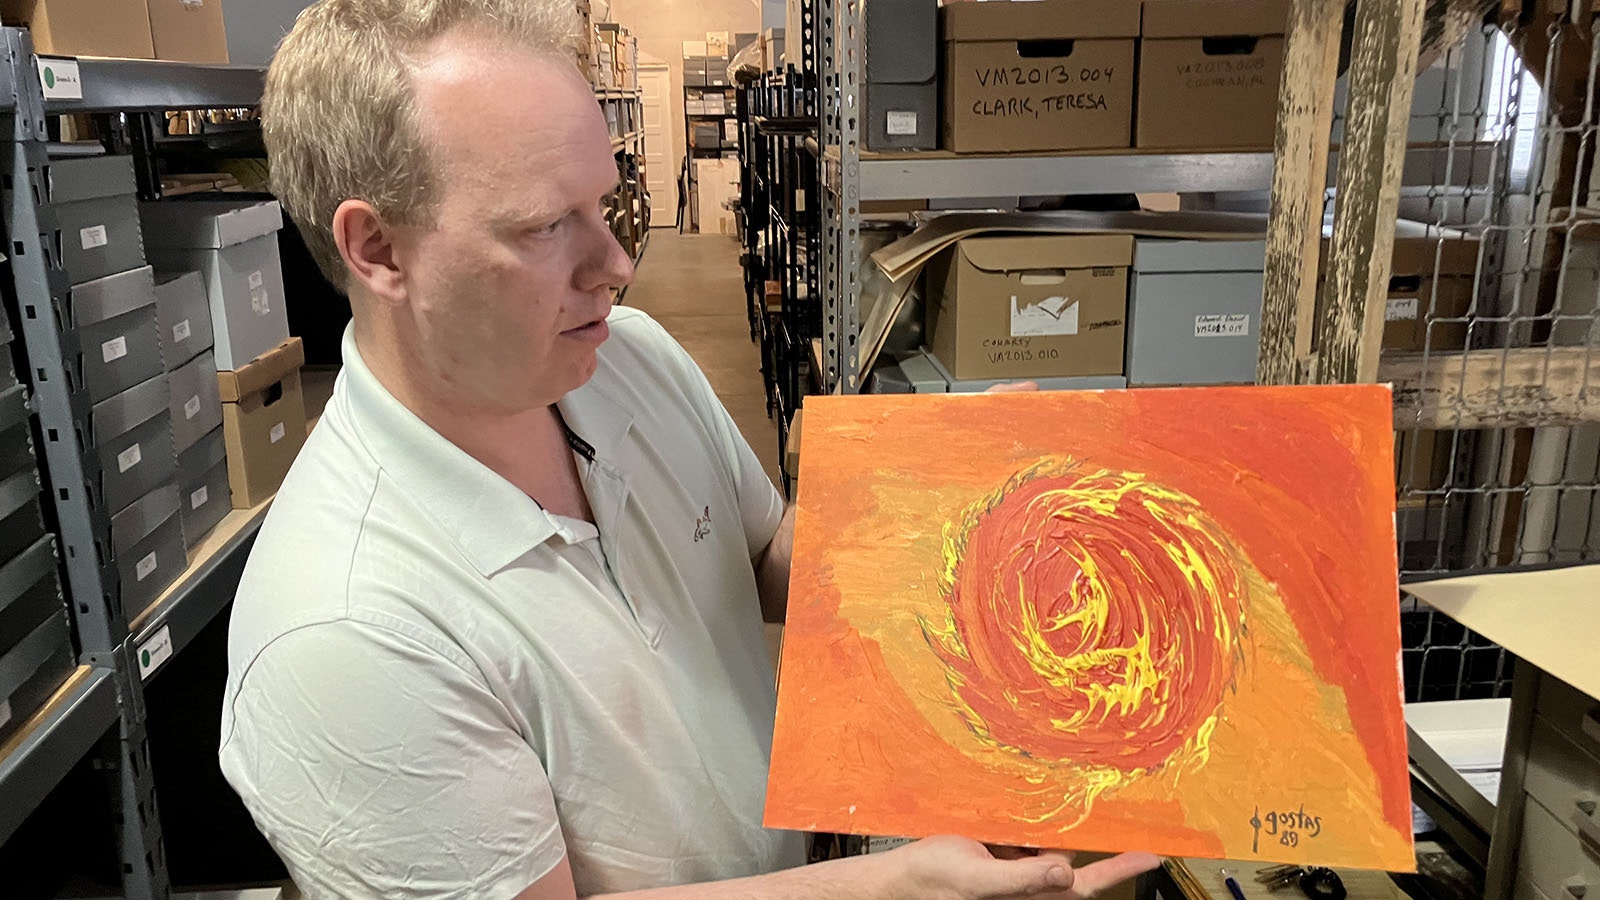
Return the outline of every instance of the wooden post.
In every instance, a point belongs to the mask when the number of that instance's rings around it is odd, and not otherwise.
[[[1257,376],[1259,384],[1291,384],[1299,381],[1299,361],[1309,354],[1315,302],[1320,240],[1341,32],[1345,0],[1293,0],[1287,26],[1283,72],[1280,89]]]
[[[1350,100],[1339,167],[1334,229],[1325,287],[1326,316],[1321,329],[1318,381],[1329,383],[1372,382],[1377,375],[1400,187],[1422,25],[1424,0],[1358,0],[1349,82]]]

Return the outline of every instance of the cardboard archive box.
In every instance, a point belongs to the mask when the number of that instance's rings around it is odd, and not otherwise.
[[[1122,234],[990,236],[965,238],[942,251],[926,270],[927,330],[931,351],[955,380],[1122,376],[1124,369],[1124,346],[1129,268],[1133,259],[1134,237]]]
[[[146,0],[149,13],[149,25],[156,59],[182,62],[212,64],[228,64],[229,55],[222,0]]]
[[[187,567],[187,549],[184,543],[179,512],[178,489],[175,482],[169,480],[112,517],[111,528],[113,549],[120,578],[122,604],[131,615],[146,609]]]
[[[996,152],[1126,148],[1131,146],[1135,82],[1135,47],[1140,25],[1140,5],[1124,0],[1037,0],[1030,2],[954,3],[941,9],[942,76],[941,146],[955,152]]]
[[[92,403],[97,403],[160,374],[164,370],[162,365],[152,269],[146,266],[76,285],[71,288],[69,303],[72,324],[78,331],[80,350],[74,366],[77,386],[88,391]]]
[[[89,429],[100,470],[88,487],[101,508],[114,515],[171,478],[176,466],[170,414],[170,390],[167,375],[161,374],[94,405],[91,410]]]
[[[141,210],[153,262],[165,269],[199,271],[206,282],[218,370],[238,369],[288,339],[289,331],[277,234],[284,224],[279,203],[229,200],[186,200],[143,204]]]
[[[0,0],[0,16],[6,25],[25,26],[31,30],[36,53],[68,56],[100,56],[151,59],[155,57],[150,25],[150,15],[145,0]]]
[[[158,275],[154,288],[162,357],[165,369],[170,372],[214,345],[208,298],[203,280],[198,272]]]
[[[865,57],[865,85],[863,93],[867,120],[864,132],[869,150],[937,149],[939,139],[938,120],[938,0],[875,0],[864,7]]]
[[[1271,149],[1274,141],[1289,0],[1144,0],[1135,147],[1151,149]]]
[[[217,372],[212,351],[207,350],[169,374],[170,406],[175,452],[181,454],[202,437],[221,426],[222,418]]]
[[[301,379],[304,351],[300,338],[292,338],[244,367],[218,373],[231,496],[234,508],[250,508],[265,500],[277,491],[306,438],[306,417]]]
[[[132,159],[127,156],[102,156],[86,158],[52,160],[49,169],[51,200],[55,205],[63,265],[72,284],[77,284],[143,267],[146,263],[140,224]]]
[[[1381,347],[1385,350],[1447,352],[1466,349],[1480,241],[1474,236],[1454,231],[1425,237],[1430,227],[1403,220],[1397,226]],[[1319,266],[1318,315],[1320,321],[1325,300],[1322,290],[1330,248],[1329,229],[1325,227]]]
[[[1227,384],[1255,383],[1266,241],[1210,240],[1174,240],[1140,237],[1136,242],[1129,301],[1128,381],[1135,386]]]
[[[223,519],[231,509],[230,494],[224,430],[220,426],[178,455],[179,512],[186,547],[192,550],[215,525]]]

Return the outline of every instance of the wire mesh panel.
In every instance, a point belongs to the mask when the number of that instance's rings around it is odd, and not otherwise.
[[[1600,559],[1600,424],[1600,375],[1600,179],[1595,178],[1595,71],[1600,53],[1588,5],[1560,12],[1530,8],[1473,31],[1419,74],[1409,133],[1379,378],[1395,383],[1398,552],[1403,576],[1410,579],[1492,569]],[[1410,601],[1402,609],[1407,700],[1510,696],[1511,664],[1503,650]]]

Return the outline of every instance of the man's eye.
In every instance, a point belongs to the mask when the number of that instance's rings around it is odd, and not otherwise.
[[[566,216],[549,223],[529,229],[529,234],[533,236],[546,236],[554,233],[566,219]]]

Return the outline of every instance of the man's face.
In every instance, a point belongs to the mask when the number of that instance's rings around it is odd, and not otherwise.
[[[633,264],[605,225],[601,203],[618,181],[607,128],[591,90],[570,63],[471,37],[444,38],[420,63],[413,80],[418,118],[437,178],[437,210],[432,227],[395,229],[394,252],[405,282],[409,328],[401,350],[437,399],[501,415],[548,405],[584,383],[595,373],[597,348],[607,338],[611,292],[632,280]]]

